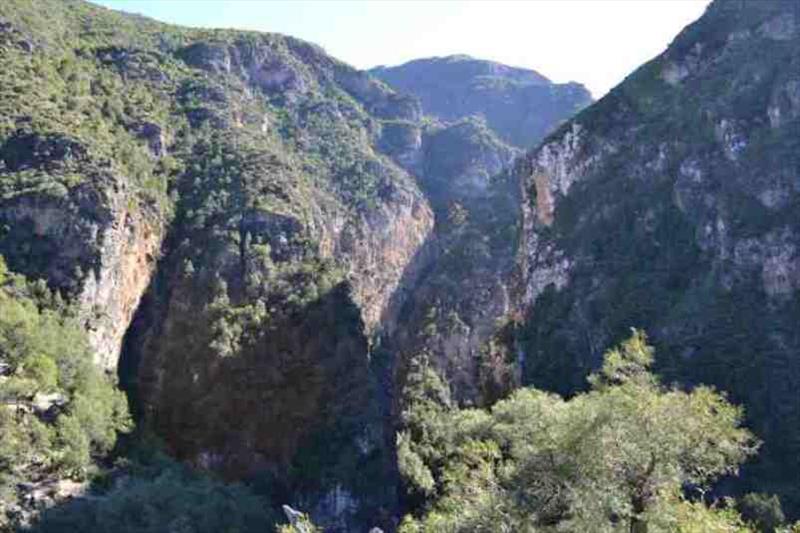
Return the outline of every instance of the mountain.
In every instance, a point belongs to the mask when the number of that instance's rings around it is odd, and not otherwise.
[[[795,1],[717,0],[659,56],[644,65],[602,99],[569,118],[591,101],[585,88],[552,84],[537,73],[461,57],[416,61],[396,69],[356,71],[313,44],[278,34],[175,27],[75,0],[7,0],[0,4],[0,257],[0,434],[14,436],[0,445],[0,515],[25,522],[53,498],[86,490],[74,480],[93,478],[101,493],[45,511],[43,532],[72,521],[74,531],[101,530],[111,515],[155,521],[151,528],[264,530],[285,503],[309,513],[327,531],[395,530],[400,514],[414,507],[400,474],[398,434],[414,401],[433,418],[413,421],[424,431],[438,423],[437,408],[489,406],[523,384],[571,396],[587,388],[585,377],[601,364],[603,350],[627,338],[631,327],[645,329],[658,354],[653,367],[664,383],[714,385],[745,407],[747,424],[764,442],[758,458],[717,489],[721,495],[749,490],[779,494],[790,515],[800,513],[800,454],[799,209],[800,180],[800,21]],[[137,429],[114,449],[115,433],[130,427],[116,383],[126,391]],[[478,436],[485,413],[467,409],[453,420]],[[445,452],[462,456],[456,465],[492,456],[492,449],[469,446]],[[433,389],[441,405],[406,396],[413,380]],[[422,449],[416,456],[438,458],[438,449]]]
[[[592,102],[592,97],[583,85],[574,82],[556,84],[534,70],[516,68],[490,61],[476,59],[463,55],[436,58],[419,59],[394,67],[379,66],[368,71],[374,76],[382,80],[399,92],[414,95],[421,100],[423,113],[444,121],[453,121],[470,116],[482,116],[503,141],[519,148],[527,149],[540,141],[557,124]]]
[[[391,528],[397,507],[394,428],[399,391],[410,357],[434,349],[443,372],[451,373],[459,399],[481,401],[483,389],[506,390],[515,380],[505,361],[476,363],[497,322],[509,311],[520,208],[518,185],[504,169],[521,153],[501,140],[482,118],[469,116],[445,122],[425,116],[418,101],[326,55],[319,47],[290,37],[262,33],[181,28],[71,0],[11,0],[0,5],[0,253],[11,271],[27,277],[72,327],[81,329],[95,364],[126,389],[140,432],[157,436],[171,456],[202,471],[268,488],[275,504],[292,503],[332,530],[359,530],[378,523]],[[10,482],[9,517],[58,480],[38,462],[15,456],[23,478]],[[22,369],[2,361],[0,380]],[[437,324],[451,328],[447,334],[430,334]],[[470,295],[457,291],[460,284],[475,288]]]
[[[585,388],[585,375],[599,364],[605,347],[627,336],[631,327],[644,328],[656,345],[658,372],[667,379],[685,384],[712,383],[744,405],[748,422],[764,443],[758,459],[744,469],[744,486],[778,494],[795,514],[800,508],[800,394],[800,338],[796,324],[800,315],[800,110],[800,20],[796,1],[715,1],[701,18],[679,34],[664,53],[639,68],[602,99],[570,120],[522,160],[517,172],[523,184],[524,237],[519,258],[525,289],[519,293],[526,316],[516,339],[523,360],[523,382],[565,393]]]

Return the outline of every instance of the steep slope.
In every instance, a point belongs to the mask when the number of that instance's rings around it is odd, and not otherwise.
[[[439,58],[419,59],[394,67],[376,67],[368,72],[387,83],[399,92],[415,95],[421,100],[423,113],[444,121],[454,121],[471,116],[482,116],[490,127],[503,141],[516,147],[526,149],[538,142],[556,125],[593,101],[591,95],[581,84],[573,82],[561,84],[554,83],[535,71],[507,66],[499,63],[462,56],[450,56]]]
[[[490,360],[487,349],[500,321],[509,313],[512,302],[511,289],[515,268],[515,243],[518,239],[520,213],[518,187],[508,170],[518,152],[498,139],[482,119],[469,118],[451,124],[428,126],[422,133],[417,167],[414,171],[434,213],[434,229],[404,287],[411,293],[396,309],[380,339],[380,351],[394,357],[395,380],[401,387],[409,364],[417,357],[426,356],[447,379],[456,399],[465,403],[483,402],[517,382],[516,374],[506,360]]]
[[[358,512],[377,522],[392,504],[392,484],[380,481],[392,470],[382,435],[384,421],[370,368],[369,341],[405,270],[432,229],[431,209],[412,177],[377,150],[384,120],[419,120],[418,105],[306,43],[277,35],[180,29],[73,1],[2,3],[2,82],[0,250],[13,270],[44,280],[72,305],[89,333],[97,362],[112,372],[117,367],[123,342],[122,377],[135,387],[143,423],[155,429],[177,457],[234,477],[269,474],[289,500],[344,528]],[[136,322],[122,341],[135,312]]]
[[[443,58],[421,59],[396,67],[378,67],[369,71],[400,92],[419,98],[426,120],[421,124],[393,123],[387,131],[384,149],[417,178],[433,209],[435,217],[434,231],[404,287],[413,294],[393,314],[380,338],[380,349],[395,360],[395,382],[402,386],[409,363],[417,357],[427,357],[448,381],[456,399],[463,403],[487,403],[520,382],[515,360],[495,337],[512,310],[516,247],[520,225],[519,189],[512,174],[507,172],[522,147],[529,147],[592,99],[580,84],[554,84],[536,72],[463,56]]]
[[[641,327],[650,332],[659,350],[659,371],[669,379],[714,384],[745,405],[749,424],[765,442],[758,461],[746,468],[745,484],[763,491],[777,492],[795,513],[800,509],[800,394],[800,338],[797,327],[800,312],[800,87],[800,21],[797,1],[724,1],[715,1],[700,20],[686,28],[662,54],[637,70],[607,96],[571,120],[526,157],[518,169],[524,192],[524,227],[520,261],[525,285],[520,295],[528,316],[518,339],[524,354],[524,382],[567,393],[584,387],[586,373],[600,362],[602,348],[626,336],[630,327]]]
[[[481,402],[519,381],[512,362],[481,357],[513,298],[510,292],[520,218],[518,185],[504,169],[519,152],[500,140],[484,120],[472,116],[445,123],[423,116],[418,99],[396,93],[383,83],[332,58],[313,45],[281,35],[179,28],[99,8],[78,0],[11,0],[0,5],[0,252],[12,270],[46,282],[85,330],[96,363],[110,374],[118,373],[142,427],[155,432],[176,458],[229,479],[246,479],[308,512],[329,529],[356,531],[377,524],[391,525],[396,511],[393,410],[409,359],[429,351],[463,402]]]

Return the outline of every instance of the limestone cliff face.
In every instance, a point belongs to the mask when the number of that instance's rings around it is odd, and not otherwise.
[[[465,403],[485,402],[499,389],[507,388],[515,382],[514,365],[493,353],[489,344],[511,308],[514,265],[514,242],[517,230],[518,196],[515,183],[506,171],[518,151],[500,141],[481,119],[468,119],[454,123],[430,127],[422,132],[418,153],[408,167],[416,174],[424,192],[430,200],[435,216],[434,230],[415,268],[409,272],[402,284],[408,296],[385,321],[381,348],[395,357],[397,362],[397,379],[402,382],[406,366],[414,357],[427,356],[448,380],[456,398]]]
[[[518,260],[523,288],[518,295],[528,317],[518,339],[523,349],[525,382],[566,392],[584,387],[583,378],[599,361],[603,350],[625,336],[629,327],[644,327],[657,345],[660,370],[666,379],[714,384],[745,404],[751,426],[765,441],[762,459],[745,470],[745,485],[779,492],[790,507],[800,503],[790,479],[800,471],[795,444],[800,408],[795,390],[800,382],[800,348],[793,324],[797,317],[800,228],[796,215],[800,192],[800,172],[797,94],[800,48],[796,3],[779,1],[747,2],[714,2],[702,18],[685,29],[662,55],[641,67],[603,99],[560,128],[516,167],[523,194],[523,229]]]
[[[90,345],[94,348],[98,364],[110,371],[116,371],[123,339],[141,299],[151,280],[160,251],[162,228],[153,226],[151,221],[147,221],[141,213],[120,210],[110,226],[98,240],[103,244],[99,255],[100,269],[90,273],[84,281],[77,299],[85,317]]]
[[[382,326],[381,319],[388,311],[391,298],[396,294],[402,277],[429,236],[433,225],[433,214],[427,201],[419,195],[418,191],[411,189],[391,189],[386,193],[392,199],[378,208],[359,216],[357,223],[346,226],[330,227],[330,239],[333,244],[329,252],[331,258],[348,266],[348,277],[353,287],[353,297],[360,307],[368,336]],[[325,224],[332,225],[326,219]]]
[[[556,205],[559,199],[566,196],[574,182],[579,181],[601,157],[602,153],[588,155],[585,141],[586,135],[579,123],[573,122],[569,129],[555,139],[544,143],[529,156],[521,159],[514,170],[519,182],[524,200],[521,204],[522,226],[519,261],[521,273],[520,281],[522,285],[517,292],[518,304],[523,307],[533,304],[541,293],[550,285],[557,290],[563,287],[568,279],[570,259],[550,241],[545,235],[554,222]]]
[[[0,241],[0,252],[14,267],[31,276],[44,278],[65,297],[75,302],[79,316],[86,326],[90,344],[94,350],[97,363],[110,372],[115,372],[124,335],[154,270],[160,247],[163,229],[161,215],[154,206],[140,206],[133,202],[127,179],[109,172],[101,172],[91,176],[90,181],[70,189],[57,185],[44,192],[23,192],[0,200],[0,220],[5,230]],[[46,139],[28,135],[14,137],[5,144],[4,159],[6,172],[20,172],[47,167],[51,170],[62,165],[67,153],[83,153],[84,147],[67,139]],[[25,151],[20,144],[30,148]]]

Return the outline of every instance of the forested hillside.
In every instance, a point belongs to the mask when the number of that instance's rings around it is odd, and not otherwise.
[[[573,118],[524,159],[519,170],[527,194],[522,264],[527,281],[523,294],[527,314],[516,339],[524,356],[524,382],[566,394],[585,388],[585,376],[599,365],[605,348],[625,337],[630,326],[645,328],[661,356],[654,367],[664,379],[690,385],[704,382],[729,392],[731,399],[745,406],[747,425],[765,442],[758,457],[744,468],[742,488],[778,493],[793,515],[800,513],[800,331],[797,326],[800,315],[800,225],[800,23],[796,1],[713,1],[703,17],[682,31],[664,53],[642,66],[601,100]]]
[[[717,0],[665,50],[593,105],[580,84],[555,85],[533,71],[457,56],[359,72],[314,45],[279,34],[177,27],[74,0],[4,0],[0,13],[0,532],[360,532],[575,531],[622,532],[789,531],[800,515],[800,226],[800,13],[790,0]]]

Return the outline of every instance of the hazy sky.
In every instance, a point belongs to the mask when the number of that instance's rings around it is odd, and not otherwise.
[[[531,0],[525,1],[393,0],[98,0],[99,4],[149,16],[163,21],[192,26],[236,28],[285,33],[319,44],[330,54],[359,68],[396,64],[423,57],[463,54],[534,69],[556,82],[577,81],[584,83],[596,97],[601,96],[639,65],[662,51],[682,28],[702,14],[710,0]]]

